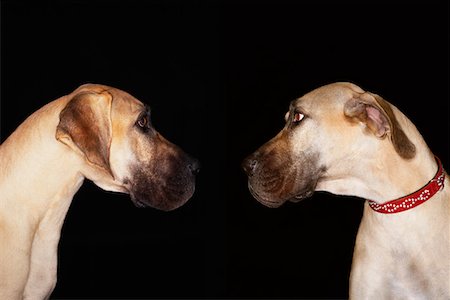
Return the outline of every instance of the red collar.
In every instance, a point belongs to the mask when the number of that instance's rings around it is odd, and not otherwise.
[[[435,195],[439,191],[444,188],[444,183],[445,175],[442,164],[439,158],[435,157],[436,161],[438,165],[438,170],[436,174],[433,179],[429,181],[426,185],[417,191],[404,197],[399,198],[385,203],[383,204],[379,204],[372,200],[368,200],[369,206],[375,211],[379,213],[383,213],[387,214],[396,213],[411,209],[423,203]]]

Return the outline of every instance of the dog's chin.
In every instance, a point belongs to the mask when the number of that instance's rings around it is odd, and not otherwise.
[[[310,190],[302,192],[298,194],[293,193],[288,196],[282,197],[276,197],[264,192],[257,192],[249,182],[248,187],[250,192],[255,199],[262,204],[268,207],[273,208],[277,208],[281,206],[286,202],[290,202],[297,203],[303,200],[312,196],[315,190]],[[296,196],[292,196],[292,194],[295,195]]]
[[[277,208],[283,205],[285,201],[276,201],[265,199],[260,199],[262,198],[255,197],[256,200],[265,206],[271,208]]]
[[[135,206],[139,208],[151,207],[159,210],[166,211],[171,211],[176,209],[182,206],[193,196],[193,192],[186,195],[181,198],[175,198],[169,194],[165,197],[161,197],[157,198],[149,196],[143,199],[134,197],[131,194],[131,199]]]
[[[264,192],[264,196],[259,193],[254,189],[250,183],[249,182],[248,187],[250,192],[255,199],[262,204],[267,207],[272,208],[277,208],[284,204],[287,200],[288,199],[284,200],[278,199],[274,197],[268,196]]]
[[[156,193],[148,193],[144,194],[138,192],[130,191],[130,195],[131,199],[135,206],[140,208],[151,207],[159,210],[166,211],[171,211],[176,209],[182,206],[193,196],[195,189],[195,183],[184,187],[179,187],[176,189],[172,189],[165,191],[160,191]]]
[[[314,193],[314,191],[308,191],[305,193],[299,194],[289,199],[289,202],[297,203],[302,201],[303,200],[307,198],[310,198]]]

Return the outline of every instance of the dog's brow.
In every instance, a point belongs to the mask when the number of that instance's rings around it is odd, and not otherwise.
[[[295,110],[299,108],[300,107],[298,103],[298,99],[294,99],[296,100],[293,100],[290,102],[289,111]]]
[[[293,100],[290,102],[289,109],[289,110],[293,110],[291,109],[295,108],[295,104],[297,100]]]

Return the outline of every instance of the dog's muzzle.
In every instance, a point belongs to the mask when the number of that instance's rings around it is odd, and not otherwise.
[[[253,197],[265,206],[276,208],[288,201],[297,202],[309,197],[313,194],[322,170],[323,169],[317,167],[317,161],[312,154],[308,157],[294,159],[287,153],[283,153],[273,149],[268,152],[262,148],[251,155],[244,160],[241,165],[248,177],[248,188]]]
[[[189,156],[183,152],[180,157],[172,156],[166,158],[164,162],[155,164],[151,166],[134,166],[132,174],[132,178],[129,182],[129,190],[132,201],[138,207],[145,207],[149,206],[160,210],[167,211],[173,210],[185,204],[192,196],[195,190],[195,179],[200,170],[200,164],[198,160]]]

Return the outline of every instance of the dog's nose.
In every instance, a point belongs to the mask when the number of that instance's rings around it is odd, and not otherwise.
[[[242,162],[242,167],[247,175],[250,176],[252,176],[258,163],[254,156],[255,155],[252,155],[248,157]]]
[[[199,161],[196,159],[191,159],[191,161],[188,165],[188,169],[190,170],[193,175],[197,175],[199,173],[200,169],[201,166]]]

